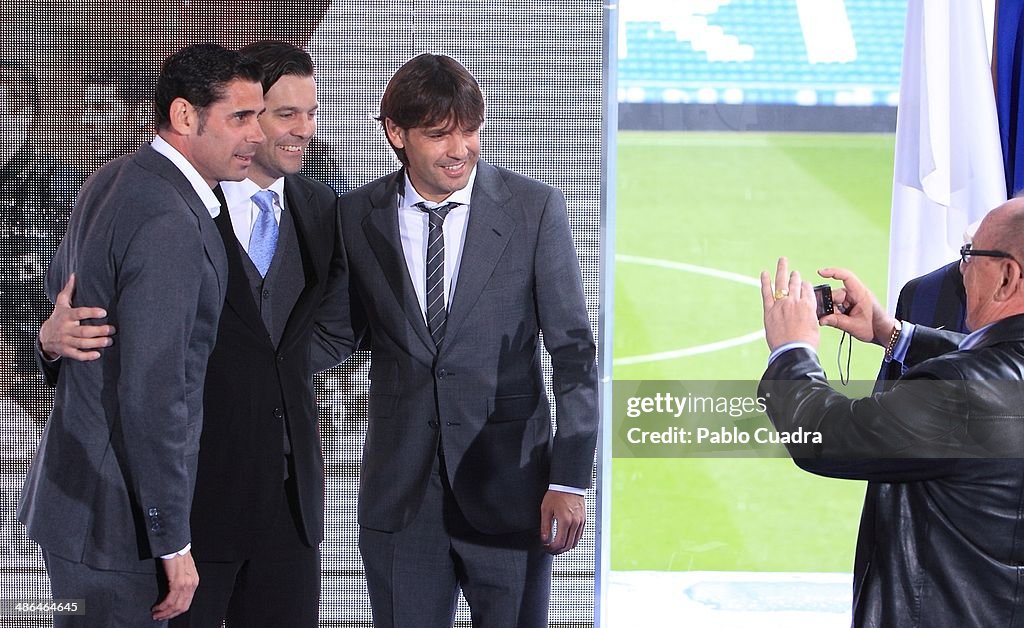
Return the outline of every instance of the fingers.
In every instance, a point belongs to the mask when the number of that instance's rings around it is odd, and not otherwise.
[[[786,257],[781,257],[778,259],[775,279],[775,289],[777,290],[785,288],[787,286],[789,278],[788,267],[788,261]]]
[[[153,619],[159,621],[167,620],[182,614],[188,610],[199,582],[199,577],[190,553],[170,559],[161,559],[167,579],[168,592],[164,599],[151,609]]]
[[[557,491],[548,491],[542,503],[541,530],[541,540],[544,545],[544,549],[550,554],[557,555],[572,549],[577,545],[582,535],[585,524],[586,514],[584,498],[578,495]]]
[[[764,309],[766,310],[771,307],[774,300],[774,291],[772,287],[770,276],[767,271],[762,271],[760,275],[762,300]]]

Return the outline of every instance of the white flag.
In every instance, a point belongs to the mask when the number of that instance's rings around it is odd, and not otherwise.
[[[891,217],[888,295],[889,310],[893,311],[900,289],[908,280],[931,271],[957,258],[966,227],[1007,199],[986,31],[981,0],[908,0],[897,125]]]

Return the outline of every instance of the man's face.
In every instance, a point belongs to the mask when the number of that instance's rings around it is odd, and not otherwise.
[[[220,181],[239,181],[247,177],[254,156],[259,145],[265,138],[257,118],[264,108],[261,84],[237,79],[226,84],[223,98],[205,108],[203,122],[189,140],[189,161],[212,188]]]
[[[99,161],[105,162],[118,154],[118,147],[128,142],[131,130],[129,126],[131,114],[124,100],[118,96],[116,87],[112,85],[96,85],[86,85],[84,92],[83,108],[80,119],[89,154]]]
[[[15,154],[20,150],[27,140],[34,121],[35,110],[27,90],[20,88],[16,82],[0,82],[0,166],[6,165]]]
[[[1009,260],[1002,258],[977,255],[968,257],[966,263],[961,261],[960,268],[963,278],[966,296],[966,313],[965,324],[969,330],[976,330],[1000,318],[999,306],[994,297],[1003,281],[1003,265]],[[1002,229],[1001,208],[997,208],[986,217],[979,227],[971,243],[973,250],[998,250],[996,234]]]
[[[390,140],[397,148],[404,148],[407,162],[407,172],[414,187],[426,200],[441,202],[453,193],[466,187],[471,173],[479,158],[479,127],[471,129],[461,129],[449,123],[435,127],[420,127],[404,129],[394,124],[390,119],[386,119],[385,127]]]
[[[318,106],[316,95],[316,85],[313,77],[303,77],[284,74],[264,95],[266,111],[258,119],[267,140],[258,148],[248,177],[264,188],[280,177],[300,171],[305,153],[311,139],[316,130],[316,117]]]

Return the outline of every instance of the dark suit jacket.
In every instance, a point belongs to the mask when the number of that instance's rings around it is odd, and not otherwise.
[[[94,362],[69,362],[60,369],[53,411],[24,486],[18,515],[31,537],[50,553],[102,569],[153,572],[153,557],[178,551],[190,541],[189,519],[202,419],[202,392],[208,357],[213,346],[227,281],[227,268],[223,244],[209,213],[183,174],[168,160],[147,145],[101,168],[83,187],[64,238],[49,269],[45,286],[52,301],[73,271],[77,274],[75,303],[103,307],[118,331],[117,341]]]
[[[781,432],[800,427],[820,431],[824,442],[815,448],[792,446],[790,451],[798,465],[811,472],[831,477],[870,480],[872,489],[861,524],[854,575],[853,626],[873,627],[1020,626],[1024,593],[1020,586],[1024,560],[1024,389],[1024,316],[1015,316],[991,326],[972,350],[955,351],[960,335],[918,327],[907,362],[916,363],[890,391],[854,401],[829,388],[815,354],[799,348],[779,355],[763,376],[759,395],[767,395],[768,414]]]
[[[912,279],[901,289],[895,311],[895,317],[900,320],[935,328],[958,332],[965,332],[966,297],[958,260],[920,277]],[[889,383],[899,378],[903,370],[903,365],[897,362],[883,362],[879,371],[877,391],[891,387]]]
[[[353,316],[367,322],[371,339],[369,422],[362,463],[359,514],[361,526],[392,532],[404,528],[418,511],[441,438],[450,487],[467,520],[481,532],[496,534],[538,529],[540,503],[549,483],[586,488],[590,483],[598,423],[595,347],[586,310],[580,272],[562,194],[555,188],[479,161],[462,258],[443,345],[435,348],[416,298],[399,239],[397,199],[405,178],[399,171],[341,197],[339,205],[354,301]],[[552,438],[551,415],[542,377],[539,332],[552,359],[558,427]]]
[[[276,348],[259,313],[243,264],[244,251],[239,247],[226,211],[217,222],[228,253],[228,291],[205,383],[205,424],[202,432],[198,476],[192,515],[193,549],[197,560],[240,560],[258,550],[258,533],[269,526],[279,504],[284,476],[284,453],[283,424],[288,428],[302,526],[308,543],[315,547],[323,538],[324,473],[309,349],[318,311],[329,295],[347,291],[343,277],[344,254],[337,230],[336,195],[328,186],[296,174],[285,178],[286,209],[295,224],[305,283],[287,319],[287,323]],[[347,315],[346,306],[335,303],[332,307]]]

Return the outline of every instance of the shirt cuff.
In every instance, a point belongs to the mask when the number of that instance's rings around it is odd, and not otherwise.
[[[566,486],[557,484],[549,484],[549,490],[573,494],[580,496],[585,496],[586,490],[581,488],[573,487]]]
[[[891,360],[885,361],[894,361],[903,364],[910,346],[916,325],[905,321],[901,321],[901,327],[900,334],[893,348]]]
[[[191,551],[191,543],[188,543],[184,548],[174,553],[163,555],[162,554],[161,559],[167,560],[179,557],[184,555]]]
[[[768,359],[768,364],[769,366],[781,355],[785,352],[791,350],[791,349],[802,348],[806,349],[813,353],[816,353],[815,348],[809,343],[798,341],[786,343],[777,347],[771,353]]]

